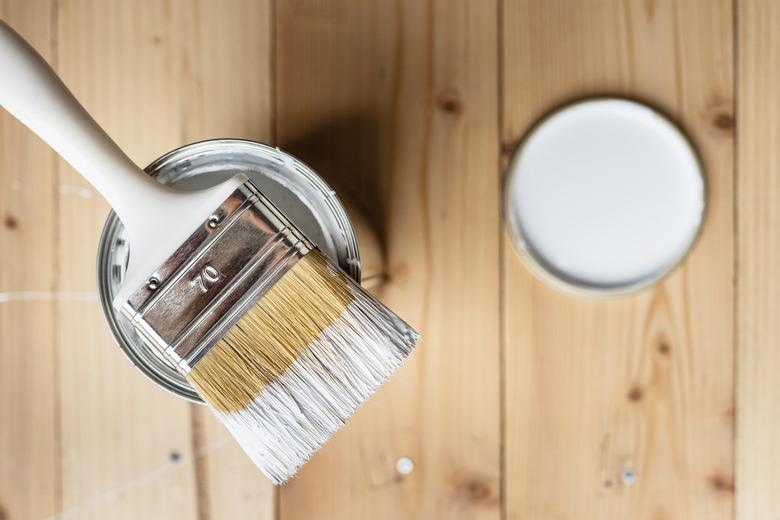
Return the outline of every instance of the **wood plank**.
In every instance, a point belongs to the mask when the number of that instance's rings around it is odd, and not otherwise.
[[[268,142],[273,142],[272,69],[272,31],[273,21],[270,0],[232,0],[228,2],[217,0],[182,1],[178,4],[172,25],[182,31],[170,31],[174,48],[180,48],[177,92],[181,114],[181,144],[212,138],[233,137]],[[239,518],[270,519],[275,517],[276,490],[245,454],[225,429],[205,407],[191,404],[191,416],[193,431],[194,466],[201,519]]]
[[[166,151],[191,140],[228,135],[267,139],[270,126],[270,35],[261,26],[270,24],[267,2],[253,4],[238,2],[229,7],[217,2],[178,3],[62,1],[59,12],[59,60],[62,76],[86,107],[138,164],[145,164]],[[163,518],[273,517],[272,487],[238,449],[231,437],[206,413],[152,385],[125,360],[110,337],[95,301],[70,306],[60,312],[62,432],[65,513],[81,518],[136,518],[150,515]],[[98,195],[78,196],[89,186],[65,164],[61,163],[60,184],[76,187],[61,197],[60,248],[64,291],[94,291],[94,259],[99,231],[109,208]]]
[[[0,419],[0,518],[44,518],[55,513],[60,507],[60,479],[58,437],[59,408],[57,399],[56,358],[56,316],[58,304],[54,293],[57,282],[57,221],[56,166],[54,154],[30,132],[4,111],[0,110],[0,266]],[[50,22],[52,12],[50,2],[5,2],[0,5],[0,17],[20,33],[47,58],[51,58],[53,32]]]
[[[733,274],[732,203],[733,161],[732,12],[730,1],[622,1],[505,0],[503,10],[503,142],[510,151],[529,125],[551,108],[571,99],[597,94],[616,94],[639,98],[666,111],[689,132],[704,161],[709,187],[709,207],[703,235],[685,264],[657,288],[636,296],[612,301],[585,301],[564,296],[539,283],[524,269],[505,234],[503,249],[503,336],[504,340],[506,509],[508,518],[731,518],[733,511]]]
[[[498,292],[498,159],[496,5],[494,1],[371,2],[296,0],[277,4],[277,133],[280,145],[306,161],[343,191],[362,203],[385,246],[388,280],[381,297],[422,332],[423,340],[409,362],[357,412],[348,424],[281,491],[279,509],[282,518],[498,518],[500,513],[500,442]],[[414,460],[414,470],[404,477],[394,470],[397,459],[406,456]]]
[[[737,288],[737,409],[737,519],[780,518],[780,496],[777,491],[780,457],[780,407],[777,400],[780,390],[777,372],[780,367],[780,355],[777,348],[780,337],[780,271],[777,265],[780,252],[777,224],[780,217],[777,201],[779,196],[777,143],[780,136],[780,104],[777,99],[778,61],[780,57],[780,4],[768,0],[738,1],[738,69],[737,212],[737,253],[738,257]]]
[[[194,472],[174,469],[170,453],[189,454],[191,441],[189,405],[154,386],[129,364],[109,334],[96,299],[62,308],[59,317],[60,352],[59,371],[62,412],[63,488],[63,515],[79,518],[105,518],[108,511],[112,518],[136,518],[151,514],[163,517],[196,518],[197,508]],[[155,44],[155,37],[167,33],[170,20],[154,2],[136,3],[71,0],[59,4],[58,67],[61,77],[91,114],[139,165],[178,143],[180,128],[175,92],[177,73],[171,66],[174,48]],[[60,261],[62,272],[61,289],[65,291],[95,292],[94,259],[100,232],[110,207],[65,161],[60,161],[60,186],[67,186],[60,198]]]

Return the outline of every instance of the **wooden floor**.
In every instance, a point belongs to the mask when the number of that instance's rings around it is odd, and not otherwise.
[[[780,9],[776,0],[3,0],[0,15],[45,55],[92,114],[140,166],[182,144],[210,137],[240,137],[274,143],[297,155],[361,204],[384,244],[386,272],[381,297],[420,330],[425,338],[410,361],[288,485],[274,490],[206,410],[168,395],[133,369],[114,344],[96,301],[94,256],[107,205],[73,170],[5,112],[0,117],[0,519],[402,519],[704,519],[777,520],[780,514]],[[667,112],[690,134],[706,166],[710,202],[703,235],[689,259],[660,286],[633,297],[603,302],[572,299],[550,290],[524,270],[503,230],[499,207],[502,166],[525,130],[546,111],[575,98],[606,93],[638,98]],[[400,476],[395,463],[404,456],[413,460],[413,472]]]

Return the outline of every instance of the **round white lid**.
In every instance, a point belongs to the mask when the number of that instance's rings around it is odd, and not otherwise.
[[[553,286],[595,296],[631,292],[655,283],[677,265],[690,249],[698,234],[705,207],[705,185],[700,163],[688,139],[675,125],[656,111],[639,103],[623,99],[602,98],[582,101],[563,108],[547,116],[529,132],[515,153],[506,174],[505,189],[505,219],[518,251],[532,271]]]

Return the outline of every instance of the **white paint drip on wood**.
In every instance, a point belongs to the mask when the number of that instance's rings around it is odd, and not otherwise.
[[[232,439],[228,436],[217,440],[189,454],[184,454],[179,461],[167,463],[156,467],[116,487],[95,496],[79,504],[61,511],[47,518],[46,520],[62,520],[83,518],[88,511],[93,510],[100,506],[116,501],[128,495],[132,490],[154,482],[166,475],[179,468],[183,471],[192,472],[191,463],[225,446],[232,445]]]
[[[93,195],[93,191],[88,188],[76,185],[70,184],[59,184],[59,193],[63,195],[72,195],[80,197],[86,199],[90,199]]]
[[[6,292],[0,292],[0,304],[14,302],[50,301],[97,301],[97,292],[71,292],[41,291],[8,291]]]

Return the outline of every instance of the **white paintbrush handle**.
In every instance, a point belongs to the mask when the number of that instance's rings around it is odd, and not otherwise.
[[[131,248],[131,259],[126,280],[127,284],[138,284],[164,261],[243,180],[234,179],[209,189],[192,192],[176,192],[152,179],[133,163],[86,112],[48,64],[27,42],[5,23],[0,20],[0,105],[44,140],[102,194],[115,210],[128,231]]]
[[[131,225],[133,208],[142,207],[160,198],[165,199],[176,195],[167,193],[165,188],[149,177],[128,158],[87,113],[39,54],[4,22],[0,22],[0,104],[53,148],[97,189],[114,208],[125,223]]]

